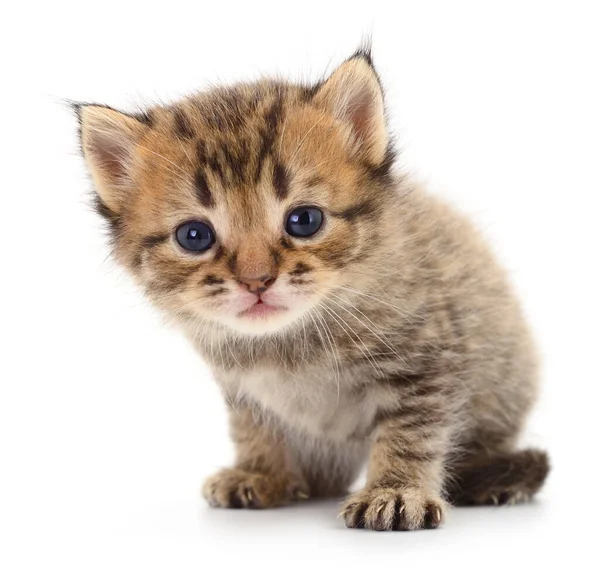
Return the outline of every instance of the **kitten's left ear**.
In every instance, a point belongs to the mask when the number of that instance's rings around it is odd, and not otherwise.
[[[101,201],[115,214],[120,214],[127,197],[131,191],[133,183],[136,147],[145,129],[144,124],[138,119],[105,106],[95,105],[78,105],[76,109],[79,118],[81,143],[83,154]]]
[[[335,70],[331,76],[320,86],[314,98],[314,102],[325,108],[341,121],[348,124],[356,141],[359,151],[364,154],[370,163],[378,165],[384,161],[389,141],[385,118],[383,94],[379,79],[368,52],[359,51]]]

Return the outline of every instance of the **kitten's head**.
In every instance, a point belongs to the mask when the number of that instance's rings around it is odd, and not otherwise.
[[[79,105],[82,150],[96,188],[98,209],[110,224],[116,256],[139,281],[152,301],[171,314],[213,322],[239,333],[257,335],[283,331],[326,300],[333,287],[356,287],[381,233],[386,207],[390,205],[392,156],[384,115],[384,103],[379,81],[368,54],[361,51],[341,65],[326,81],[310,87],[267,80],[211,90],[170,106],[155,107],[140,115],[128,115],[100,105]]]

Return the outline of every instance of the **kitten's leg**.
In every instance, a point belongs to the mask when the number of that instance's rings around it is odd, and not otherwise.
[[[533,449],[517,451],[505,451],[499,452],[489,451],[473,456],[459,464],[454,469],[455,473],[448,488],[449,499],[453,503],[459,505],[469,505],[492,504],[498,505],[511,504],[530,500],[541,487],[549,471],[548,457],[545,452]]]
[[[236,448],[236,463],[234,467],[224,469],[207,479],[203,487],[203,496],[213,507],[239,508],[271,508],[295,500],[308,498],[308,488],[295,465],[283,438],[272,428],[267,427],[247,406],[241,405],[230,409],[231,434]]]
[[[413,410],[409,408],[380,420],[377,426],[370,455],[366,488],[348,497],[342,512],[346,525],[352,528],[367,528],[377,530],[413,530],[421,528],[437,528],[442,522],[448,505],[442,497],[445,476],[444,467],[445,458],[451,448],[449,427],[436,417],[435,409],[429,414],[427,404]]]

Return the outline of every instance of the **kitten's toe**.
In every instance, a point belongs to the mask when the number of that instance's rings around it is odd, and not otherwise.
[[[341,514],[344,518],[347,528],[365,528],[379,531],[429,529],[437,528],[443,521],[447,506],[439,496],[431,496],[419,490],[387,488],[366,488],[349,497],[345,504]]]
[[[250,472],[238,469],[225,469],[205,480],[202,492],[204,497],[212,507],[261,509],[279,506],[292,501],[308,499],[308,490],[302,482],[285,475],[275,475],[271,476],[260,473]]]

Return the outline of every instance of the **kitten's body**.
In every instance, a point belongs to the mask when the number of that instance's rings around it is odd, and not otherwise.
[[[445,463],[452,474],[455,463],[481,457],[477,452],[504,452],[511,449],[536,396],[537,364],[530,336],[504,273],[496,263],[479,234],[464,217],[418,188],[397,182],[399,205],[382,231],[382,246],[357,266],[357,279],[376,268],[381,274],[356,283],[322,315],[323,323],[301,324],[285,334],[258,343],[187,323],[185,328],[203,356],[209,360],[233,410],[249,405],[258,418],[280,432],[303,464],[318,462],[327,490],[345,491],[344,484],[353,479],[367,456],[375,425],[386,415],[410,406],[409,420],[414,421],[411,401],[424,380],[432,391],[426,402],[420,399],[416,411],[426,429],[428,420],[447,421],[453,450],[447,454]],[[331,463],[347,464],[340,486],[328,478]],[[393,227],[401,218],[414,236],[397,240]],[[487,493],[471,498],[482,502],[495,499]],[[430,384],[433,377],[439,382],[439,392]],[[211,340],[204,339],[206,330],[211,332]]]
[[[183,328],[212,367],[229,403],[233,436],[238,452],[236,467],[217,474],[205,484],[205,496],[214,505],[234,507],[269,507],[301,497],[343,494],[368,458],[367,487],[348,499],[344,512],[347,526],[380,529],[408,529],[439,526],[445,509],[445,496],[458,503],[512,502],[531,497],[548,472],[545,453],[515,451],[515,442],[536,394],[536,361],[529,334],[506,278],[477,232],[461,215],[393,173],[379,86],[368,55],[360,53],[345,64],[327,81],[313,88],[266,82],[200,95],[172,108],[153,109],[151,115],[137,120],[96,106],[81,109],[83,148],[99,192],[101,208],[112,224],[117,255],[143,285],[149,297]],[[201,254],[182,253],[169,231],[191,217],[211,223],[218,240]],[[321,208],[325,224],[308,238],[294,238],[281,224],[295,207],[314,205]],[[263,297],[271,314],[247,317]]]

